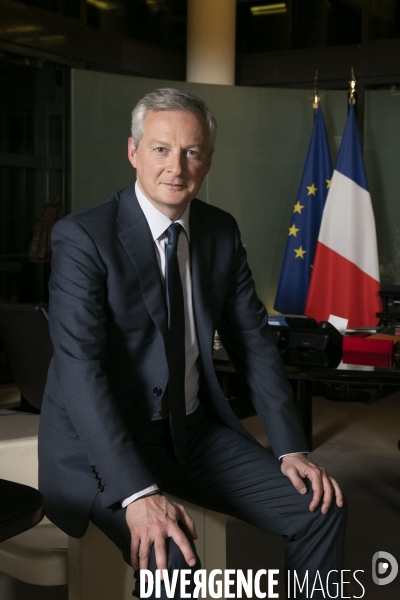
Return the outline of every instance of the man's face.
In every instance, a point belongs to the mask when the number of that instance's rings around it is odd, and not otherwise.
[[[178,219],[183,213],[189,203],[196,195],[211,165],[211,156],[209,152],[209,134],[206,126],[201,120],[191,113],[182,111],[149,111],[144,120],[143,135],[138,148],[136,148],[133,139],[129,137],[128,148],[128,156],[131,163],[137,171],[137,181],[141,190],[158,210],[173,220]]]

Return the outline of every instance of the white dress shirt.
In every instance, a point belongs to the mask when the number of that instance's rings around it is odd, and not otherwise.
[[[189,217],[190,211],[190,203],[182,216],[176,221],[182,225],[183,229],[180,233],[177,252],[183,291],[184,301],[185,329],[185,391],[186,411],[187,415],[195,411],[199,404],[198,395],[200,375],[199,351],[193,311],[192,288],[189,245],[190,239]],[[165,254],[167,243],[167,236],[166,231],[173,222],[156,208],[144,195],[136,181],[135,190],[138,201],[150,228],[162,279],[165,283]],[[155,484],[125,499],[122,503],[123,507],[146,494],[159,489]],[[168,412],[163,411],[161,402],[152,420],[158,420],[169,417]]]

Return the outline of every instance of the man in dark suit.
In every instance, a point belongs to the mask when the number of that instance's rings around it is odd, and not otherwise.
[[[286,537],[286,567],[302,574],[320,572],[321,576],[341,567],[345,511],[339,485],[307,457],[307,447],[282,363],[268,328],[266,311],[257,297],[235,219],[226,212],[194,199],[211,165],[216,126],[213,116],[200,98],[166,87],[145,96],[134,109],[127,156],[138,174],[136,184],[111,196],[100,204],[69,216],[56,224],[53,231],[53,256],[50,289],[50,327],[54,348],[42,410],[39,445],[40,486],[45,496],[47,516],[70,535],[80,537],[91,519],[118,545],[133,568],[174,569],[198,566],[194,547],[195,525],[184,509],[162,496],[163,491],[208,508],[229,514]],[[217,330],[239,375],[247,382],[253,403],[270,440],[274,456],[253,439],[236,418],[221,391],[212,364],[213,331]]]

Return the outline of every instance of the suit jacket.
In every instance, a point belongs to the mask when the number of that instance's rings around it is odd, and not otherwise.
[[[97,205],[62,219],[54,225],[52,241],[53,253],[49,309],[50,331],[54,347],[42,409],[39,439],[39,485],[45,496],[47,516],[70,535],[81,537],[86,529],[94,496],[101,492],[104,507],[110,507],[155,481],[136,449],[136,442],[153,416],[168,382],[167,349],[167,312],[162,282],[150,229],[139,205],[132,185]],[[266,431],[276,456],[305,449],[306,444],[280,356],[268,328],[266,310],[257,297],[236,222],[228,213],[195,199],[190,206],[190,246],[194,310],[202,368],[202,403],[214,417],[240,434],[253,440],[233,413],[220,388],[212,363],[213,335],[217,329],[236,370],[248,382],[252,401]]]

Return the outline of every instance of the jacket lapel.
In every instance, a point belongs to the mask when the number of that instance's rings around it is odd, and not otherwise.
[[[211,410],[224,423],[232,429],[253,442],[257,443],[238,420],[223,394],[216,375],[213,363],[212,354],[214,331],[214,327],[210,309],[209,288],[210,276],[215,258],[215,253],[210,225],[202,210],[197,210],[197,201],[193,199],[190,212],[191,264],[193,295],[193,302],[197,334],[204,375],[206,379],[206,387],[209,392],[208,398],[203,396],[202,400],[207,403],[211,403]]]
[[[204,367],[207,362],[207,368],[212,367],[212,356],[211,351],[214,334],[212,320],[208,304],[208,298],[209,276],[211,267],[212,241],[209,225],[202,217],[203,215],[197,209],[196,200],[193,200],[190,210],[190,231],[191,269],[193,293],[193,305],[199,345]]]
[[[137,272],[143,298],[150,315],[166,341],[168,331],[165,295],[150,229],[138,202],[132,185],[121,193],[119,210],[117,219],[120,230],[118,236],[124,248],[131,260]],[[193,200],[190,211],[190,242],[191,264],[193,295],[193,304],[199,345],[202,357],[207,363],[208,368],[212,367],[212,355],[210,351],[212,347],[214,334],[212,320],[208,305],[208,289],[212,258],[212,239],[209,225],[203,217],[202,211],[197,210],[197,201]]]
[[[164,290],[151,232],[146,219],[137,200],[133,185],[121,193],[119,210],[117,219],[120,230],[118,236],[124,248],[132,262],[137,272],[144,302],[151,317],[166,341],[167,337],[167,313]]]

